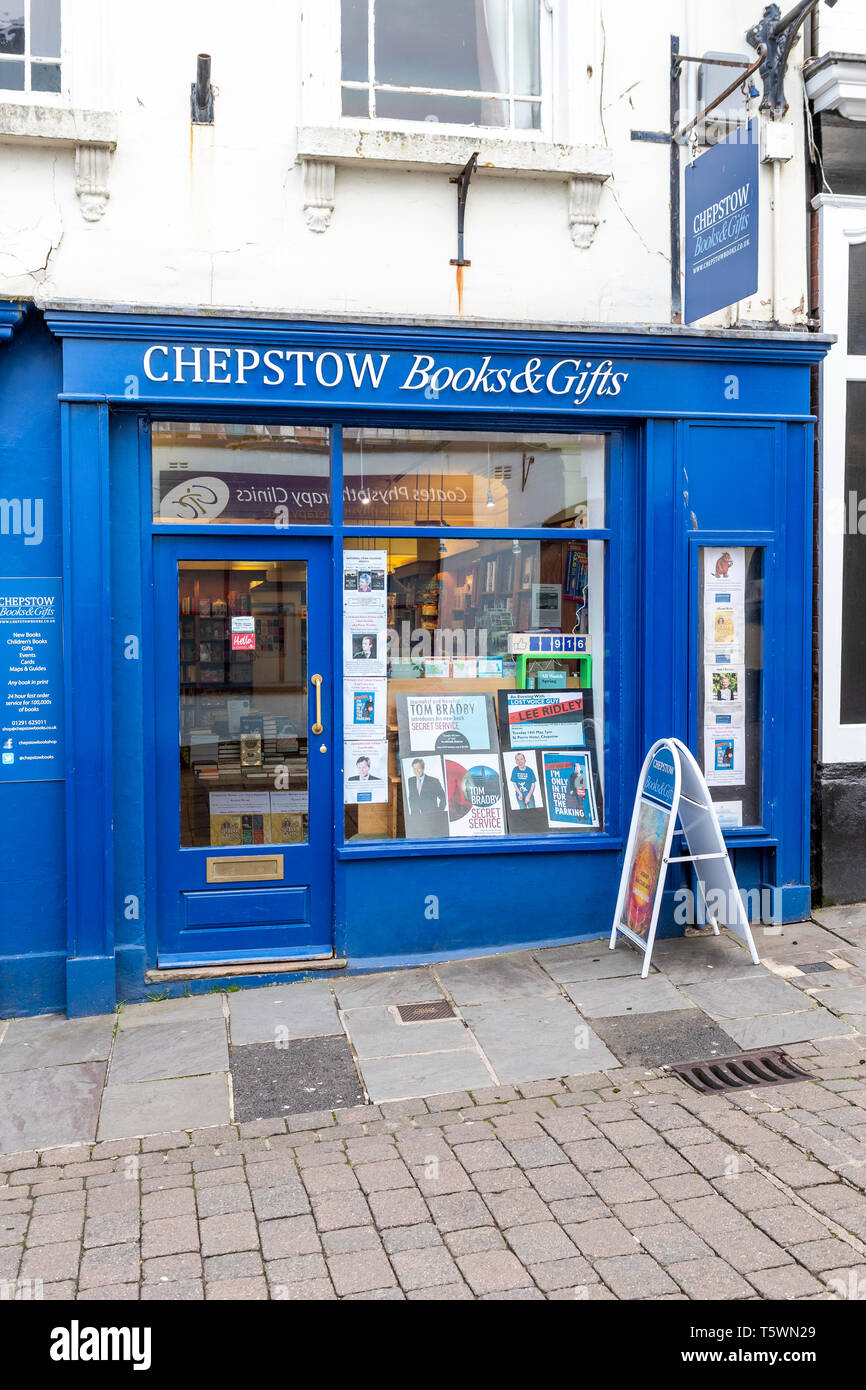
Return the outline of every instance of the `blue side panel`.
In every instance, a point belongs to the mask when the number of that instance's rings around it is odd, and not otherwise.
[[[0,843],[3,847],[3,872],[0,878],[0,1017],[65,1009],[66,905],[63,781],[0,784]],[[61,387],[61,352],[59,342],[48,331],[37,314],[29,314],[11,341],[0,344],[0,498],[31,501],[31,521],[41,516],[41,527],[32,526],[30,536],[15,533],[11,523],[0,537],[0,576],[59,577],[62,569],[62,523],[58,394]]]
[[[342,909],[349,919],[349,969],[370,970],[489,952],[596,938],[608,932],[621,869],[617,854],[562,853],[553,857],[518,854],[366,860],[340,865]]]

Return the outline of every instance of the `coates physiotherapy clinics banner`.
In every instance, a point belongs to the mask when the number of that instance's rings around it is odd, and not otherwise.
[[[759,157],[757,123],[752,120],[713,147],[685,170],[685,322],[692,323],[755,293],[758,283],[758,221]]]

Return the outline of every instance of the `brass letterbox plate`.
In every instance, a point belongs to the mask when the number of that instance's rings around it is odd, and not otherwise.
[[[281,853],[276,855],[207,856],[207,883],[224,883],[242,881],[282,880],[284,876],[284,857]]]

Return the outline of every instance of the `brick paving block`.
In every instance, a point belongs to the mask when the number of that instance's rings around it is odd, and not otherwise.
[[[577,1254],[575,1245],[563,1229],[555,1221],[548,1220],[543,1222],[519,1225],[509,1228],[506,1234],[507,1241],[518,1258],[526,1265],[536,1264],[549,1260],[560,1260],[573,1257]]]
[[[862,1301],[866,1293],[866,1264],[861,1263],[855,1266],[843,1267],[822,1271],[820,1278],[820,1282],[838,1297],[844,1300]]]
[[[838,1183],[840,1179],[838,1174],[827,1168],[816,1160],[802,1156],[787,1162],[774,1165],[773,1170],[776,1176],[788,1186],[796,1190],[814,1185]]]
[[[616,1295],[599,1282],[587,1285],[585,1284],[572,1288],[549,1291],[548,1300],[555,1301],[616,1301]]]
[[[594,1195],[591,1186],[577,1169],[571,1163],[528,1170],[526,1176],[544,1201],[548,1201]]]
[[[252,1204],[250,1192],[246,1184],[233,1184],[224,1186],[211,1186],[198,1190],[196,1197],[200,1219],[252,1211]]]
[[[625,1150],[625,1155],[630,1165],[644,1178],[649,1181],[659,1178],[689,1173],[693,1171],[691,1165],[674,1149],[663,1143],[658,1142],[651,1144]]]
[[[599,1258],[594,1261],[596,1272],[620,1299],[653,1299],[665,1294],[678,1292],[677,1286],[657,1262],[648,1255],[632,1254]]]
[[[353,1171],[365,1193],[414,1187],[414,1181],[406,1164],[400,1159],[392,1159],[360,1165]]]
[[[421,1193],[426,1197],[445,1195],[451,1193],[473,1191],[473,1181],[462,1166],[453,1159],[437,1160],[428,1164],[413,1164],[412,1175]],[[485,1171],[474,1175],[478,1186],[477,1179],[485,1176]]]
[[[776,1269],[763,1269],[749,1273],[749,1280],[763,1297],[776,1300],[800,1298],[809,1295],[823,1292],[825,1286],[806,1270],[794,1264],[789,1264]]]
[[[574,1165],[582,1172],[605,1171],[612,1168],[628,1166],[627,1159],[607,1139],[570,1142],[564,1145],[565,1151]]]
[[[422,1301],[426,1300],[439,1301],[473,1300],[473,1294],[466,1283],[462,1283],[439,1286],[427,1289],[419,1289],[411,1290],[407,1296],[410,1301]]]
[[[311,1197],[324,1194],[357,1192],[359,1188],[359,1181],[354,1170],[346,1164],[333,1165],[304,1169],[301,1174],[305,1188]]]
[[[422,1099],[415,1100],[407,1099],[408,1100],[385,1102],[379,1104],[380,1111],[385,1119],[409,1117],[427,1114],[428,1108],[426,1102]]]
[[[416,1189],[401,1188],[389,1191],[371,1192],[368,1200],[377,1226],[382,1229],[391,1227],[412,1225],[418,1222],[425,1222],[429,1216],[428,1208],[422,1196]]]
[[[91,1287],[80,1290],[75,1296],[77,1301],[104,1301],[108,1302],[125,1301],[138,1301],[140,1297],[140,1288],[136,1281],[116,1284]]]
[[[20,1278],[41,1279],[44,1284],[76,1279],[80,1254],[80,1246],[78,1240],[50,1245],[38,1246],[25,1250],[19,1273]]]
[[[489,1194],[486,1198],[486,1203],[497,1225],[503,1229],[519,1224],[550,1220],[550,1211],[534,1190],[528,1187],[498,1194]]]
[[[23,1253],[23,1245],[11,1245],[0,1248],[0,1281],[13,1281],[17,1276]]]
[[[473,1091],[471,1094],[476,1106],[483,1106],[489,1104],[511,1101],[517,1099],[517,1092],[514,1087],[505,1084],[505,1086],[481,1088]]]
[[[566,1089],[563,1083],[557,1080],[550,1080],[546,1081],[537,1081],[518,1084],[517,1089],[520,1095],[526,1099],[558,1095]]]
[[[540,1124],[553,1139],[560,1142],[573,1142],[583,1140],[603,1138],[602,1132],[587,1116],[577,1109],[568,1109],[541,1118]]]
[[[651,1185],[662,1199],[666,1201],[676,1201],[713,1195],[713,1189],[707,1181],[695,1172],[652,1180]]]
[[[239,1124],[239,1136],[242,1140],[259,1137],[268,1137],[273,1135],[286,1133],[286,1118],[276,1118],[274,1119],[259,1119]]]
[[[76,1298],[76,1287],[74,1279],[66,1281],[44,1282],[42,1288],[42,1300],[47,1301],[68,1301]]]
[[[399,1157],[394,1142],[386,1138],[374,1136],[352,1139],[346,1142],[346,1152],[349,1162],[355,1166],[397,1159]]]
[[[540,1139],[515,1139],[505,1138],[503,1142],[517,1164],[524,1169],[545,1167],[558,1165],[566,1161],[566,1155],[560,1146],[550,1137],[544,1137]]]
[[[9,1174],[21,1170],[38,1170],[39,1151],[29,1150],[13,1154],[3,1155],[0,1159],[0,1171],[7,1175],[7,1182]]]
[[[669,1143],[681,1153],[690,1148],[698,1147],[707,1144],[720,1142],[719,1137],[712,1129],[701,1126],[694,1126],[689,1128],[682,1128],[670,1133],[667,1137]],[[733,1141],[728,1141],[730,1148],[737,1148]]]
[[[7,1181],[10,1186],[26,1185],[52,1182],[63,1178],[63,1169],[58,1167],[43,1168],[35,1165],[30,1168],[19,1168],[8,1172]]]
[[[300,1170],[331,1164],[345,1164],[347,1160],[344,1143],[324,1141],[320,1142],[300,1149],[295,1156],[295,1162]]]
[[[142,1252],[145,1260],[156,1256],[177,1254],[199,1250],[198,1222],[191,1216],[181,1216],[144,1221],[142,1228]]]
[[[154,1283],[142,1285],[140,1295],[141,1301],[200,1301],[204,1299],[204,1290],[203,1281],[196,1279],[181,1279],[170,1284]]]
[[[764,1210],[749,1210],[749,1219],[753,1222],[771,1238],[786,1247],[799,1243],[823,1241],[828,1237],[827,1228],[814,1216],[797,1205],[773,1207]]]
[[[472,1097],[465,1091],[443,1093],[427,1098],[430,1110],[445,1112],[473,1108]]]
[[[43,1150],[40,1154],[39,1166],[52,1168],[57,1167],[64,1167],[69,1164],[89,1163],[92,1157],[95,1162],[102,1156],[92,1156],[88,1145],[81,1143],[72,1145]]]
[[[242,1165],[242,1155],[236,1153],[228,1154],[214,1154],[209,1152],[205,1154],[197,1154],[192,1160],[192,1168],[196,1175],[196,1182],[201,1174],[231,1170],[235,1170]],[[266,1156],[259,1154],[260,1159]]]
[[[483,1251],[507,1248],[503,1235],[494,1227],[490,1226],[447,1232],[444,1237],[444,1242],[454,1257]]]
[[[4,1213],[0,1217],[0,1247],[22,1243],[30,1219],[26,1212]],[[70,1214],[77,1218],[72,1227],[67,1227],[67,1239],[79,1238],[84,1212]],[[39,1220],[50,1222],[50,1226],[42,1228],[44,1233],[62,1229],[54,1226],[55,1216],[52,1214],[43,1218],[33,1217],[33,1224],[38,1226]],[[37,1239],[33,1244],[54,1243],[51,1239]],[[62,1235],[57,1235],[55,1239],[60,1240]],[[65,1212],[65,1216],[71,1215]]]
[[[751,1158],[721,1141],[691,1146],[680,1151],[684,1159],[698,1172],[709,1179],[726,1177],[733,1171],[738,1177],[755,1167]]]
[[[750,1213],[754,1210],[776,1207],[785,1207],[790,1205],[790,1198],[764,1176],[758,1173],[746,1172],[729,1177],[717,1179],[713,1184],[716,1190],[724,1199],[743,1212]]]
[[[634,1233],[638,1227],[665,1224],[674,1220],[674,1215],[670,1208],[659,1199],[618,1204],[611,1207],[612,1214]]]
[[[41,1196],[34,1199],[26,1198],[16,1203],[10,1201],[0,1206],[0,1221],[6,1212],[18,1209],[28,1211],[32,1208],[33,1215],[38,1216],[61,1212],[84,1210],[86,1195],[84,1188],[73,1191]]]
[[[387,1288],[394,1285],[397,1281],[385,1252],[365,1251],[329,1256],[327,1262],[331,1278],[338,1296],[355,1293]]]
[[[841,1240],[828,1235],[825,1239],[793,1244],[788,1247],[788,1254],[813,1273],[821,1273],[826,1270],[845,1266],[849,1267],[861,1263],[863,1257],[860,1253]]]
[[[654,1129],[642,1120],[633,1117],[626,1120],[612,1122],[606,1118],[593,1116],[595,1121],[606,1139],[618,1148],[635,1147],[657,1142],[657,1135]]]
[[[423,1129],[409,1134],[402,1134],[395,1136],[395,1142],[401,1157],[410,1165],[425,1164],[436,1158],[440,1161],[453,1160],[453,1155],[450,1147],[440,1131]]]
[[[175,1214],[168,1210],[159,1210],[163,1194],[156,1194],[146,1197],[141,1196],[138,1183],[130,1181],[125,1184],[89,1190],[86,1195],[88,1217],[112,1213],[137,1211],[140,1203],[150,1219],[158,1215],[166,1215]],[[193,1214],[195,1209],[194,1195],[191,1189],[174,1189],[171,1194],[173,1199],[179,1191],[184,1194],[182,1200],[182,1209],[177,1214]]]
[[[175,1217],[195,1216],[196,1210],[195,1191],[190,1187],[168,1189],[167,1191],[142,1194],[141,1199],[142,1219],[147,1222]],[[88,1215],[96,1208],[101,1211],[114,1210],[132,1210],[132,1199],[134,1194],[138,1205],[137,1188],[131,1187],[129,1191],[122,1194],[123,1198],[105,1198],[99,1203],[95,1203],[95,1193],[88,1196]]]
[[[255,1250],[259,1248],[258,1229],[252,1212],[238,1212],[226,1215],[217,1215],[201,1219],[199,1223],[201,1236],[201,1250],[203,1256],[231,1253],[237,1251]]]
[[[84,1227],[83,1242],[85,1248],[114,1245],[133,1241],[138,1242],[140,1238],[140,1217],[137,1209],[132,1211],[108,1213],[88,1217]]]
[[[196,1192],[215,1187],[228,1187],[246,1183],[246,1175],[244,1167],[237,1165],[225,1168],[196,1170],[194,1180]]]
[[[255,1211],[259,1220],[263,1220],[307,1214],[311,1211],[310,1202],[305,1190],[298,1184],[254,1189],[251,1194]]]
[[[549,1208],[551,1216],[562,1225],[573,1224],[595,1219],[601,1219],[612,1215],[608,1209],[600,1199],[594,1196],[582,1197],[550,1201]],[[638,1205],[647,1206],[646,1202]]]
[[[514,1162],[512,1156],[499,1140],[491,1139],[480,1142],[466,1142],[455,1145],[454,1152],[465,1170],[471,1174],[481,1171],[490,1171],[504,1167]]]
[[[494,1118],[495,1137],[501,1141],[508,1139],[541,1139],[545,1138],[545,1132],[538,1120],[534,1120],[529,1117],[508,1115]]]
[[[264,1267],[261,1256],[256,1250],[209,1257],[204,1262],[205,1282],[212,1282],[223,1279],[236,1279],[262,1275]]]
[[[334,1255],[366,1250],[379,1250],[383,1249],[381,1237],[374,1226],[362,1226],[322,1234],[322,1247],[326,1255]]]
[[[592,1260],[603,1256],[626,1255],[634,1255],[638,1249],[638,1244],[631,1232],[611,1215],[594,1221],[581,1221],[575,1225],[569,1224],[563,1228],[574,1242],[581,1254]]]
[[[481,1301],[544,1301],[544,1295],[541,1291],[531,1285],[519,1288],[512,1288],[505,1291],[488,1293],[481,1296]]]
[[[142,1195],[148,1195],[153,1193],[166,1191],[178,1188],[193,1188],[193,1175],[189,1173],[173,1175],[163,1178],[148,1180],[142,1179],[141,1188]]]
[[[368,1224],[373,1220],[366,1200],[361,1191],[351,1193],[332,1193],[313,1200],[313,1212],[319,1232],[341,1229]]]
[[[286,1257],[266,1263],[266,1275],[269,1283],[287,1285],[300,1284],[319,1279],[328,1279],[328,1272],[324,1257],[318,1254]]]
[[[598,1276],[594,1269],[580,1256],[576,1256],[529,1265],[529,1272],[539,1288],[548,1293],[557,1290],[591,1284],[598,1281]]]
[[[116,1283],[120,1284],[139,1279],[141,1275],[141,1252],[138,1241],[128,1241],[121,1245],[104,1245],[82,1252],[81,1265],[78,1274],[78,1289],[87,1289],[90,1285]]]
[[[426,1288],[439,1287],[461,1282],[460,1273],[452,1256],[445,1246],[395,1252],[391,1257],[393,1267],[402,1288],[407,1291],[418,1288]]]
[[[262,1252],[267,1261],[289,1256],[315,1254],[321,1252],[321,1242],[312,1216],[297,1216],[291,1218],[262,1221],[259,1228]]]
[[[637,1173],[632,1168],[618,1168],[608,1172],[595,1172],[591,1174],[589,1180],[599,1197],[608,1204],[649,1201],[656,1197],[654,1189]]]
[[[363,1291],[358,1293],[346,1295],[344,1301],[406,1301],[406,1294],[397,1286],[384,1289]]]
[[[490,1293],[500,1293],[531,1285],[531,1277],[512,1252],[500,1250],[477,1253],[459,1257],[457,1263],[466,1281],[478,1297]]]
[[[497,1193],[529,1187],[529,1180],[518,1167],[514,1166],[508,1168],[489,1170],[483,1170],[473,1175],[472,1183],[477,1190],[484,1195],[491,1193]]]
[[[313,1130],[335,1126],[336,1122],[334,1112],[327,1110],[294,1115],[286,1116],[286,1128],[289,1133],[296,1131]]]
[[[661,1264],[665,1266],[707,1256],[712,1256],[712,1252],[705,1242],[683,1222],[673,1220],[667,1222],[632,1228],[633,1233],[647,1252]]]
[[[443,1244],[442,1236],[436,1227],[429,1221],[415,1226],[387,1230],[382,1233],[382,1239],[384,1247],[389,1254],[404,1250],[424,1248]]]
[[[192,1142],[189,1134],[184,1131],[172,1131],[146,1136],[140,1140],[141,1152],[145,1152],[184,1148],[189,1146]]]
[[[287,1184],[297,1185],[300,1179],[299,1171],[294,1159],[284,1157],[275,1160],[246,1165],[246,1179],[250,1189],[278,1187]]]
[[[145,1259],[142,1264],[142,1272],[145,1282],[158,1282],[167,1283],[200,1277],[202,1272],[202,1261],[197,1249],[195,1252]]]
[[[431,1197],[427,1202],[433,1219],[440,1231],[464,1229],[493,1224],[493,1219],[485,1203],[479,1195],[473,1192],[452,1194],[440,1197]]]
[[[248,1277],[244,1278],[219,1280],[205,1284],[205,1296],[208,1301],[220,1300],[243,1301],[267,1300],[269,1296],[268,1285],[264,1277]]]

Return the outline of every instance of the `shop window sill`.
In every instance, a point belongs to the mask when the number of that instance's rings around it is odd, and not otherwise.
[[[463,842],[454,839],[438,840],[368,840],[345,844],[336,848],[337,858],[345,860],[370,858],[450,856],[464,854],[480,855],[506,853],[621,851],[623,847],[623,838],[603,833],[581,836],[504,836],[500,838]]]
[[[310,230],[323,233],[330,224],[336,204],[336,171],[337,167],[437,171],[450,175],[460,171],[475,151],[479,152],[478,169],[481,174],[559,182],[568,185],[568,220],[573,243],[582,249],[591,245],[599,219],[598,210],[602,186],[612,173],[612,152],[604,147],[576,146],[539,140],[493,137],[487,134],[457,135],[337,125],[299,127],[297,160],[304,172],[304,213]]]
[[[74,152],[75,187],[81,212],[86,221],[97,221],[103,216],[109,197],[110,155],[116,146],[118,121],[115,113],[67,106],[17,102],[1,102],[0,107],[0,144],[26,145],[38,148],[71,148]]]

